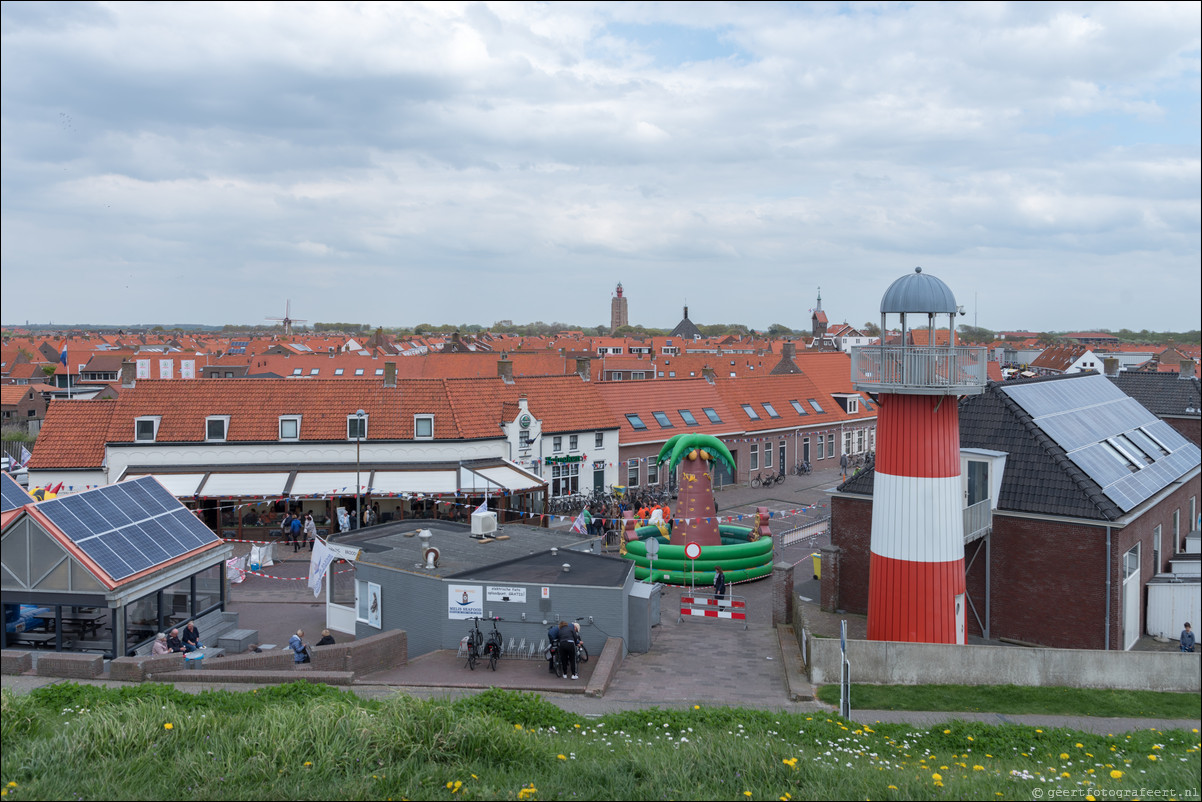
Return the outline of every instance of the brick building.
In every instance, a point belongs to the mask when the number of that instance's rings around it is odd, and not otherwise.
[[[965,499],[965,565],[969,634],[1065,648],[1129,649],[1144,631],[1147,581],[1166,570],[1198,514],[1200,449],[1097,373],[989,385],[984,394],[961,401],[959,417]],[[832,500],[832,546],[824,553],[822,600],[824,608],[867,612],[874,472],[868,469],[839,486]]]

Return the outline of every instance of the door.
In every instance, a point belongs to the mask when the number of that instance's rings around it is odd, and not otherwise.
[[[1142,594],[1140,563],[1140,548],[1138,543],[1124,555],[1124,572],[1122,610],[1123,634],[1122,638],[1124,650],[1128,650],[1140,639],[1140,601]]]
[[[811,463],[810,444],[810,437],[804,437],[802,443],[802,462]]]
[[[955,614],[956,636],[956,643],[960,645],[966,644],[966,621],[965,598],[965,594],[957,594],[955,597]]]
[[[784,441],[780,441],[778,448],[779,464],[781,473],[786,475],[789,471],[786,461],[786,446]]]

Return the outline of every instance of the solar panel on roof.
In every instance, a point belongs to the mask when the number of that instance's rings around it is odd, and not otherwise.
[[[37,508],[90,557],[112,578],[118,580],[163,563],[218,540],[217,536],[210,530],[153,478],[143,477],[138,479],[40,503]]]
[[[1202,451],[1103,376],[1089,375],[1067,380],[1003,386],[1003,390],[1030,415],[1038,426],[1062,448],[1073,462],[1101,487],[1106,496],[1125,512],[1139,505],[1199,463]],[[1131,449],[1131,443],[1138,447],[1144,454]]]
[[[0,490],[2,490],[2,505],[0,511],[7,512],[21,507],[35,500],[7,473],[0,473]]]

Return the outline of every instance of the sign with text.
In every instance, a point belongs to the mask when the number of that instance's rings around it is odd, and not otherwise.
[[[493,602],[507,602],[526,603],[526,588],[514,586],[487,586],[486,591],[486,601]]]
[[[483,586],[450,584],[448,588],[449,599],[448,614],[449,619],[466,619],[478,617],[483,617]]]

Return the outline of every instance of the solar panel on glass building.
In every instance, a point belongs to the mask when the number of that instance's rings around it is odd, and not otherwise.
[[[6,512],[16,509],[35,500],[7,473],[0,473],[0,495],[2,495],[2,505],[0,511]]]
[[[112,578],[119,580],[217,541],[218,537],[151,477],[135,479],[40,503],[36,507],[90,557]]]
[[[1126,513],[1172,483],[1199,461],[1202,451],[1100,374],[1071,379],[1001,386],[1003,390],[1030,415],[1036,424],[1063,449],[1072,461],[1101,487],[1106,496]]]

